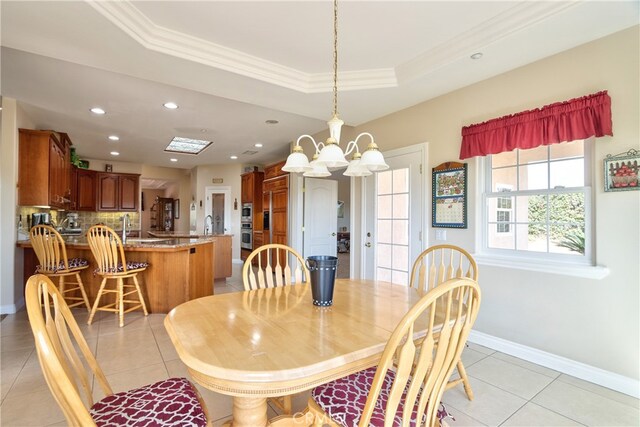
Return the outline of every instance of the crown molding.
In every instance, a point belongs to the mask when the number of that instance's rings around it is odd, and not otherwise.
[[[241,75],[304,93],[331,92],[333,87],[333,73],[312,74],[278,64],[255,56],[160,26],[155,24],[129,1],[110,2],[91,0],[86,1],[103,16],[147,49],[195,62]],[[345,72],[340,73],[340,90],[349,90],[391,87],[398,86],[394,69],[382,69]]]
[[[199,38],[160,26],[155,24],[128,0],[114,1],[85,0],[99,13],[147,49],[191,61],[289,89],[308,94],[312,93],[331,92],[333,85],[333,73],[307,73]],[[523,2],[458,36],[394,68],[339,72],[339,90],[358,90],[396,87],[403,83],[417,79],[496,42],[576,5],[583,0],[568,2]]]

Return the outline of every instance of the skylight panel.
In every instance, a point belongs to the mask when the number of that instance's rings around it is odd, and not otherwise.
[[[170,144],[166,147],[164,151],[168,152],[172,152],[197,155],[213,143],[211,141],[199,140],[195,139],[180,137],[174,137]]]

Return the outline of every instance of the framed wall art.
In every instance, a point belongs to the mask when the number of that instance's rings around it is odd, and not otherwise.
[[[443,228],[467,228],[467,163],[447,162],[433,168],[432,174],[432,226]]]
[[[627,191],[640,189],[640,184],[638,180],[638,175],[640,171],[640,151],[632,149],[627,152],[616,155],[607,155],[604,161],[604,180],[606,192],[619,191]]]

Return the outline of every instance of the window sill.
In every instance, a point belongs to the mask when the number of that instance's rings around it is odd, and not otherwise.
[[[536,260],[487,254],[473,254],[474,258],[479,265],[499,267],[554,274],[600,280],[606,277],[610,274],[609,268],[604,266],[595,266],[557,262],[546,260]]]

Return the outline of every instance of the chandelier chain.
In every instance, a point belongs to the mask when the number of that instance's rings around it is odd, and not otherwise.
[[[338,59],[337,44],[338,32],[337,27],[338,23],[337,18],[337,0],[334,0],[334,52],[333,74],[333,115],[337,116],[338,113],[337,108],[337,75]]]

